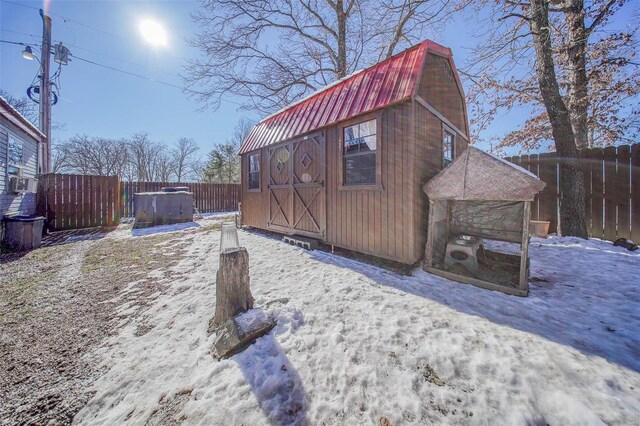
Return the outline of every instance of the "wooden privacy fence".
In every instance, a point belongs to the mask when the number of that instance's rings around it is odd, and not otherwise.
[[[580,154],[580,163],[584,173],[586,221],[589,236],[611,240],[622,237],[640,241],[640,144],[583,150]],[[560,171],[557,153],[547,153],[510,157],[508,160],[534,173],[547,184],[545,188],[537,197],[532,206],[531,215],[533,220],[547,220],[551,221],[550,232],[557,232],[558,211],[560,206],[559,175]]]
[[[119,182],[117,176],[101,176],[66,174],[48,174],[39,176],[37,200],[37,212],[46,218],[47,229],[52,230],[74,229],[101,226],[113,226],[119,222],[120,213],[119,204]]]
[[[122,195],[121,208],[121,217],[129,217],[134,215],[134,206],[133,202],[135,193],[160,191],[162,187],[173,187],[177,186],[188,187],[193,194],[196,207],[200,213],[204,213],[233,211],[237,210],[240,199],[240,184],[186,183],[168,182],[120,182]]]
[[[37,207],[38,213],[46,218],[46,228],[52,231],[103,226],[116,226],[122,217],[133,216],[133,199],[136,192],[159,191],[162,187],[173,186],[187,186],[193,194],[196,207],[201,213],[232,211],[237,209],[240,198],[240,186],[236,184],[221,184],[154,182],[120,182],[117,176],[101,176],[66,174],[48,174],[39,176],[38,186]]]

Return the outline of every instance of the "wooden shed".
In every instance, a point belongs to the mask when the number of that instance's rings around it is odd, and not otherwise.
[[[449,49],[427,40],[371,67],[355,73],[264,119],[253,128],[240,149],[242,169],[242,221],[244,225],[294,235],[316,238],[328,244],[412,265],[422,258],[427,234],[427,199],[421,187],[468,146],[468,123],[463,89]]]
[[[526,296],[528,292],[529,263],[528,258],[530,207],[535,195],[546,186],[538,177],[518,166],[484,152],[474,147],[470,147],[455,160],[425,185],[423,190],[429,199],[428,239],[425,248],[424,269],[429,272],[462,282],[515,295]],[[517,254],[491,251],[485,248],[485,240],[519,244]],[[474,257],[471,270],[465,267],[470,256]]]

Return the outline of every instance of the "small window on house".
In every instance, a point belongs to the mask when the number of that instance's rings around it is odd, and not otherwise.
[[[445,128],[443,131],[443,166],[445,167],[453,161],[454,157],[454,134]]]
[[[260,168],[259,153],[249,155],[248,185],[248,189],[260,189]]]
[[[376,119],[367,121],[343,128],[344,181],[344,185],[357,185],[376,184],[376,162],[377,136]]]
[[[7,171],[9,175],[19,175],[22,168],[23,162],[23,145],[21,141],[13,136],[9,134],[8,143],[8,148],[7,159],[8,164]]]

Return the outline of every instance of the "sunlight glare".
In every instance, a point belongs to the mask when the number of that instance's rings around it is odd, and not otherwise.
[[[155,46],[166,46],[168,41],[167,34],[163,26],[159,23],[153,20],[147,19],[141,21],[139,27],[140,32],[144,39],[149,43]]]

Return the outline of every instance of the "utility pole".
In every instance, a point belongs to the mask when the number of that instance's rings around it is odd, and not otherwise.
[[[52,22],[51,18],[44,13],[43,9],[39,10],[43,23],[43,32],[41,58],[41,65],[39,107],[39,127],[46,137],[46,143],[42,145],[40,156],[41,173],[49,173],[51,170],[51,105],[50,71],[51,39],[51,30]]]

